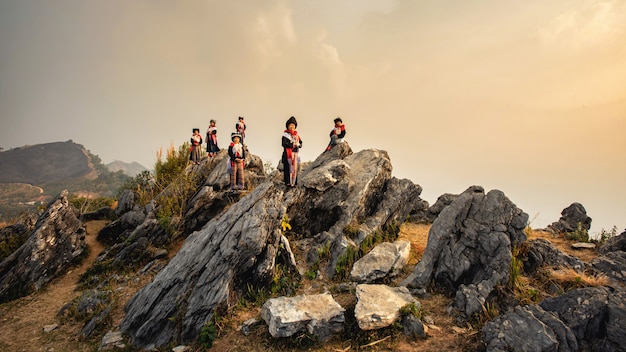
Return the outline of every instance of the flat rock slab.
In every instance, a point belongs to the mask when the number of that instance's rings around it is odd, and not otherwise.
[[[349,278],[353,281],[364,283],[370,283],[388,276],[393,276],[397,275],[408,261],[410,253],[410,242],[401,240],[391,243],[382,243],[378,245],[354,264]]]
[[[571,244],[571,247],[574,249],[592,249],[596,248],[596,245],[594,243],[582,242],[579,242]]]
[[[389,326],[395,322],[400,318],[400,308],[411,303],[416,304],[419,308],[419,303],[410,293],[406,287],[391,287],[384,285],[361,284],[357,286],[356,291],[357,303],[355,309],[355,314],[359,327],[363,330],[371,330],[383,328]]]
[[[344,315],[345,309],[340,306],[329,293],[316,295],[302,295],[294,297],[281,297],[268,300],[263,306],[261,312],[262,317],[268,325],[270,334],[274,337],[288,337],[305,330],[324,341],[328,339],[332,334],[343,331],[345,319]]]

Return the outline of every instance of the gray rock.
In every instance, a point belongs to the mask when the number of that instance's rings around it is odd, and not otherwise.
[[[540,238],[529,241],[526,244],[526,254],[522,259],[525,273],[533,273],[540,267],[546,266],[556,268],[571,268],[579,272],[585,271],[585,267],[584,263],[575,257],[564,253],[552,245],[549,241]]]
[[[389,326],[395,322],[400,318],[400,308],[408,304],[416,304],[419,308],[419,302],[413,298],[406,287],[391,287],[383,285],[359,284],[356,290],[357,303],[355,307],[355,316],[360,329],[365,330],[371,330],[383,328]]]
[[[592,267],[605,275],[610,279],[616,283],[626,284],[626,252],[622,251],[613,251],[592,260],[590,263]]]
[[[578,242],[576,243],[572,243],[571,246],[574,249],[595,249],[596,247],[597,246],[593,243],[587,242]]]
[[[294,263],[287,251],[281,250],[281,221],[286,214],[292,228],[289,240],[306,247],[303,240],[318,238],[321,241],[305,241],[315,246],[307,250],[317,251],[316,246],[330,246],[329,264],[319,270],[326,273],[325,277],[332,277],[336,261],[348,248],[372,232],[381,231],[404,220],[412,208],[411,203],[419,201],[420,187],[406,180],[398,180],[391,177],[391,163],[386,152],[378,150],[367,150],[345,156],[346,173],[338,172],[332,175],[337,181],[327,188],[313,182],[315,186],[308,188],[303,180],[315,178],[307,174],[328,170],[327,162],[341,168],[342,162],[333,162],[349,149],[346,142],[340,148],[322,155],[315,161],[302,169],[298,187],[287,188],[279,181],[267,180],[218,215],[212,218],[199,230],[189,235],[179,252],[151,282],[135,294],[126,307],[126,314],[120,326],[134,344],[142,348],[167,344],[174,339],[183,343],[195,341],[204,323],[210,320],[217,306],[227,303],[233,290],[244,290],[246,285],[267,285],[273,277],[278,258],[288,267]],[[346,237],[343,232],[346,226],[360,220],[359,233],[354,240]],[[142,237],[134,230],[133,237]],[[286,242],[282,240],[282,247],[287,249]],[[185,307],[183,315],[179,307]]]
[[[116,332],[108,331],[102,339],[100,345],[98,349],[99,351],[103,351],[115,349],[123,349],[127,346],[123,343],[124,339],[121,332]]]
[[[422,339],[427,337],[423,323],[416,317],[411,314],[408,314],[402,318],[403,333],[414,338],[422,338]]]
[[[117,206],[114,213],[118,217],[134,209],[137,204],[139,197],[136,193],[131,190],[124,190],[118,198]]]
[[[558,221],[548,225],[547,229],[557,234],[563,234],[576,231],[579,223],[581,225],[581,229],[587,231],[590,229],[592,220],[587,214],[585,209],[581,203],[573,203],[563,210],[561,214],[562,216]]]
[[[485,325],[482,330],[483,335],[486,346],[486,351],[557,351],[561,352],[578,351],[578,346],[576,338],[568,327],[555,317],[538,306],[518,306],[513,311],[497,317]]]
[[[51,324],[43,327],[43,329],[44,333],[48,333],[53,331],[58,328],[58,324]]]
[[[607,239],[605,243],[598,249],[600,253],[605,254],[616,251],[626,251],[626,230],[619,235],[608,239]]]
[[[436,201],[432,206],[428,207],[426,202],[426,209],[420,209],[414,213],[411,214],[411,221],[419,223],[433,223],[434,221],[444,208],[451,204],[459,195],[447,193],[438,197]]]
[[[252,328],[258,325],[259,321],[256,319],[254,317],[243,322],[241,328],[241,332],[246,336],[250,335],[251,331],[252,333]]]
[[[626,330],[626,292],[622,289],[611,289],[603,287],[588,287],[569,291],[558,297],[545,299],[538,305],[543,309],[556,315],[572,332],[577,340],[580,350],[589,351],[604,351],[608,352],[625,350],[626,338],[624,334]]]
[[[0,264],[0,303],[8,301],[39,290],[56,277],[66,272],[73,260],[82,254],[86,247],[85,236],[85,229],[82,222],[77,218],[77,210],[68,202],[67,191],[64,191],[49,203],[45,211],[39,218],[32,232],[24,244],[3,260]]]
[[[392,277],[398,275],[403,267],[408,261],[410,253],[410,242],[406,241],[397,241],[393,243],[382,243],[378,245],[368,253],[354,263],[350,276],[350,280],[362,283],[370,283],[388,276]]]
[[[433,284],[456,293],[455,308],[469,317],[476,313],[481,313],[483,305],[495,287],[506,283],[509,277],[512,254],[511,247],[521,245],[526,239],[524,230],[529,216],[514,205],[501,191],[493,190],[486,194],[481,186],[473,186],[464,192],[441,212],[430,229],[428,243],[421,261],[416,266],[413,273],[401,284],[413,288],[425,288]]]
[[[344,314],[345,310],[336,302],[330,294],[321,294],[319,295],[304,295],[293,297],[281,297],[268,300],[263,306],[261,310],[261,315],[269,327],[270,334],[274,337],[288,337],[300,332],[306,331],[324,341],[328,340],[333,334],[343,331],[345,319]]]

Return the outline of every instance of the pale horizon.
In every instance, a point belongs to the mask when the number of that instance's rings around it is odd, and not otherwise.
[[[559,219],[561,211],[575,201],[583,204],[592,220],[592,234],[617,226],[618,234],[626,228],[626,138],[626,1],[573,0],[537,1],[437,1],[381,0],[313,1],[297,0],[156,2],[152,1],[0,0],[0,147],[7,149],[27,145],[70,140],[80,143],[107,163],[117,160],[153,167],[158,149],[187,142],[194,127],[205,131],[210,119],[217,119],[221,147],[225,147],[238,116],[244,116],[249,127],[246,142],[251,152],[276,165],[281,155],[280,136],[289,116],[296,116],[303,141],[302,160],[314,160],[325,148],[334,117],[341,116],[347,127],[346,139],[354,151],[374,148],[388,151],[396,177],[409,179],[423,187],[422,198],[433,204],[441,193],[460,193],[473,184],[502,191],[533,219],[532,227],[543,227]]]

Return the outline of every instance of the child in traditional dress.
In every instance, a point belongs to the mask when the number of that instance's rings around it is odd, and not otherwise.
[[[245,189],[244,177],[245,155],[245,150],[242,144],[240,143],[241,137],[238,133],[234,133],[230,136],[232,141],[230,144],[228,149],[228,153],[230,158],[231,171],[230,178],[230,187],[232,190],[237,189]]]
[[[191,138],[190,139],[190,145],[191,143],[190,151],[191,151],[190,155],[190,159],[192,163],[198,165],[200,164],[202,143],[202,138],[199,133],[200,130],[197,128],[193,128],[193,133]]]
[[[240,134],[241,138],[241,144],[244,144],[245,135],[246,125],[244,121],[244,117],[240,116],[238,117],[238,121],[236,124],[235,128],[236,132]]]
[[[298,163],[298,156],[299,150],[302,146],[302,141],[296,129],[297,127],[297,120],[292,116],[286,121],[286,128],[284,131],[282,138],[282,145],[284,149],[282,157],[284,177],[284,184],[294,187],[297,183]]]
[[[211,118],[210,123],[206,133],[207,152],[209,157],[215,156],[220,150],[218,146],[217,133],[216,120],[212,119]]]
[[[331,130],[330,135],[330,140],[329,144],[326,149],[326,151],[328,151],[335,145],[345,137],[346,131],[345,126],[342,121],[341,117],[337,117],[334,121],[335,125],[333,129]]]

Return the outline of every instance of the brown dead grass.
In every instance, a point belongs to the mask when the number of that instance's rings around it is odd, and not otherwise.
[[[584,262],[589,262],[599,256],[598,250],[594,249],[575,249],[571,247],[574,242],[567,239],[562,235],[557,235],[547,231],[541,230],[531,230],[527,240],[530,240],[540,238],[547,240],[553,245],[560,250],[569,255],[575,256],[579,259]]]

